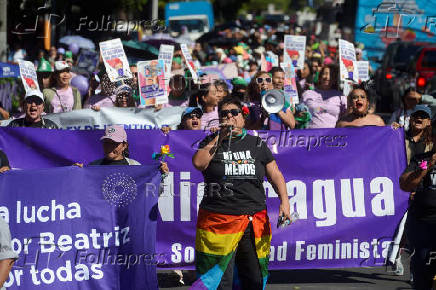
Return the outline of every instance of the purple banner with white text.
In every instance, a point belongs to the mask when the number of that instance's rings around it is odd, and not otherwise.
[[[408,195],[399,188],[399,178],[406,165],[403,131],[385,127],[353,128],[280,131],[253,131],[249,134],[257,135],[265,141],[271,150],[285,178],[292,211],[298,211],[299,219],[289,227],[276,229],[279,200],[271,185],[265,181],[267,207],[273,230],[271,248],[270,269],[361,267],[383,265],[397,226],[407,208]],[[158,219],[156,252],[165,255],[165,262],[159,268],[193,268],[195,256],[195,229],[198,206],[203,195],[204,187],[202,174],[193,167],[191,159],[199,143],[207,133],[196,131],[171,131],[167,136],[158,130],[127,130],[130,157],[144,164],[155,164],[158,168],[158,162],[151,159],[152,152],[158,152],[161,145],[168,144],[176,159],[167,159],[171,173],[164,181],[159,199],[160,221]],[[24,169],[66,166],[79,162],[86,164],[104,155],[99,139],[104,131],[63,131],[17,128],[0,128],[0,148],[6,152],[12,167]]]

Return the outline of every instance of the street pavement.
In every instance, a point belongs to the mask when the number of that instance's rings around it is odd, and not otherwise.
[[[401,290],[412,289],[409,279],[409,267],[404,262],[405,271],[403,276],[397,276],[392,273],[391,267],[357,268],[318,269],[304,270],[292,270],[270,271],[270,275],[266,289],[271,290],[285,289],[300,290]],[[176,275],[169,271],[163,271],[158,275],[159,279],[159,284],[161,289],[176,289],[181,290],[189,289],[189,283],[184,286],[178,286],[178,279]]]

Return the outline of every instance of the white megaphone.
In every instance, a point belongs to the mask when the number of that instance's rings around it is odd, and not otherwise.
[[[269,114],[276,113],[280,112],[283,108],[285,104],[285,99],[284,94],[283,92],[279,90],[273,89],[274,90],[269,90],[264,94],[263,95],[261,101],[262,106]]]

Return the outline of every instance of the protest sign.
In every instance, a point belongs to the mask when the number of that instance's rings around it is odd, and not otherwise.
[[[285,35],[284,42],[284,63],[291,62],[295,69],[304,69],[305,54],[306,40],[306,36]]]
[[[345,40],[339,39],[339,45],[340,79],[341,81],[345,81],[346,79],[351,80],[358,82],[358,72],[356,64],[356,60],[355,49],[353,44]]]
[[[356,61],[357,68],[358,72],[358,76],[359,82],[365,81],[369,80],[369,61]]]
[[[118,37],[117,39],[107,40],[109,41],[100,42],[100,50],[105,66],[109,79],[113,82],[131,78],[133,77],[129,67],[129,63],[125,54],[121,41]]]
[[[164,254],[160,256],[155,252],[156,229],[157,223],[156,208],[160,176],[157,165],[145,166],[100,166],[81,168],[73,166],[47,169],[10,171],[0,176],[0,188],[9,194],[0,195],[0,216],[9,224],[12,235],[12,248],[19,256],[12,269],[4,286],[10,289],[33,289],[40,287],[47,289],[113,289],[117,290],[130,289],[134,290],[157,289],[156,265],[165,262]]]
[[[19,62],[19,66],[21,78],[26,92],[30,90],[40,90],[37,78],[35,67],[33,63],[29,61],[24,61],[20,60]]]
[[[185,59],[185,61],[189,69],[193,79],[196,84],[198,81],[198,77],[197,70],[196,68],[190,52],[186,44],[180,44],[181,50],[183,55]]]
[[[284,83],[284,87],[285,101],[290,105],[294,106],[298,104],[299,102],[299,98],[296,83],[296,78],[295,69],[292,64],[292,62],[287,62],[289,63],[281,63],[281,66],[285,73]]]
[[[367,267],[384,265],[397,226],[407,208],[408,195],[399,188],[399,177],[406,166],[403,129],[395,130],[389,127],[370,127],[359,128],[319,129],[288,131],[254,131],[248,132],[261,138],[271,150],[285,180],[292,211],[299,213],[299,219],[293,224],[283,229],[276,229],[279,204],[279,198],[268,182],[264,182],[266,201],[273,232],[270,259],[270,269],[357,267]],[[204,194],[204,180],[202,174],[193,167],[191,159],[199,144],[206,136],[206,132],[192,131],[171,131],[167,137],[159,131],[127,130],[130,156],[144,164],[151,162],[151,155],[163,144],[168,144],[176,159],[168,161],[171,170],[163,185],[159,200],[160,219],[158,223],[157,244],[156,253],[165,253],[165,264],[160,264],[159,268],[192,268],[195,260],[195,231],[198,207]],[[78,159],[86,164],[102,155],[99,138],[103,135],[103,131],[71,131],[37,130],[29,128],[0,128],[0,148],[4,149],[9,158],[12,167],[25,168],[51,167],[71,164]],[[390,146],[375,146],[381,142]],[[37,148],[27,145],[38,144]]]
[[[163,60],[153,60],[149,61],[142,61],[137,63],[138,79],[138,84],[140,96],[140,104],[144,106],[152,106],[160,104],[168,103],[168,94],[166,89],[165,78],[165,65]]]

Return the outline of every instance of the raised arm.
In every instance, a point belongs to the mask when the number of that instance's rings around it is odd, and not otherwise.
[[[275,160],[273,160],[266,165],[266,172],[267,178],[270,182],[278,195],[280,200],[279,216],[284,216],[290,220],[290,206],[287,192],[286,185],[283,175],[279,169]]]

